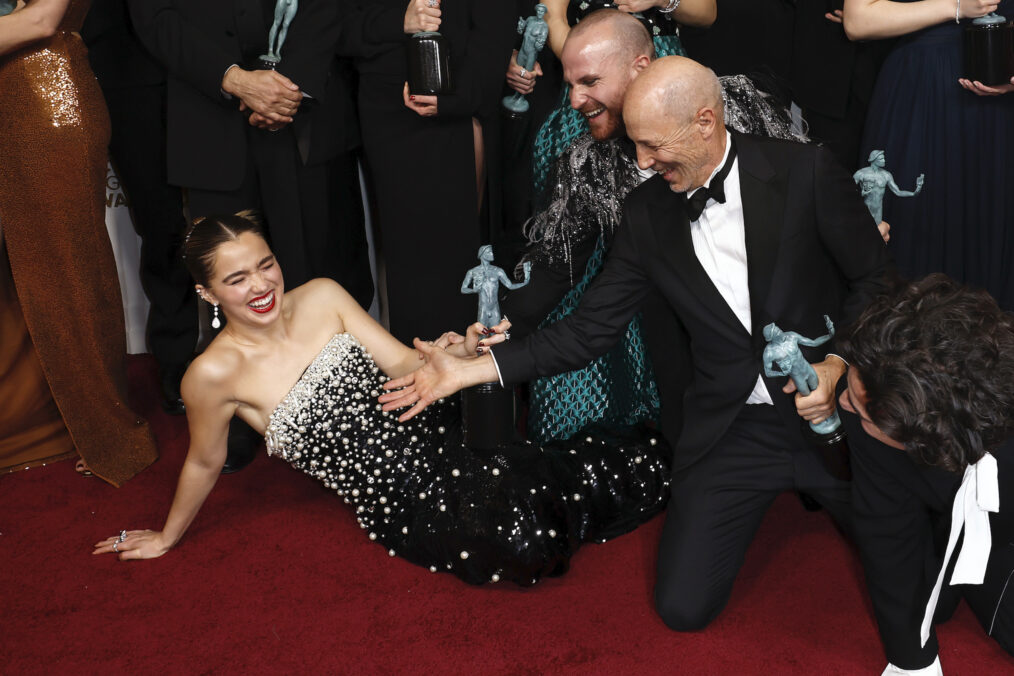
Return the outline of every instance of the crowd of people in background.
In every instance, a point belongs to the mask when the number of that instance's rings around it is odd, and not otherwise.
[[[285,270],[284,288],[306,287],[291,305],[307,317],[310,297],[339,308],[337,326],[357,325],[393,356],[403,393],[388,400],[417,412],[446,384],[452,342],[460,368],[506,385],[527,383],[528,438],[539,444],[562,443],[595,430],[623,448],[672,447],[672,496],[661,546],[656,604],[665,622],[678,631],[703,628],[722,610],[759,519],[777,492],[792,488],[815,498],[860,545],[892,673],[939,673],[931,627],[941,582],[926,607],[920,565],[947,560],[927,527],[899,547],[883,524],[903,530],[932,510],[945,519],[972,479],[1003,493],[1014,400],[984,372],[1007,373],[1003,342],[1014,306],[1014,82],[986,84],[965,78],[960,41],[969,21],[996,12],[1014,19],[1014,0],[541,0],[302,0],[280,34],[274,0],[221,3],[176,0],[20,0],[0,17],[0,167],[0,472],[79,457],[77,470],[119,486],[158,458],[153,438],[127,401],[124,329],[115,264],[105,230],[103,188],[107,157],[122,181],[142,244],[140,278],[150,303],[147,346],[157,363],[160,403],[169,415],[190,414],[182,386],[191,364],[229,321],[242,336],[248,319],[210,290],[220,240],[200,250],[200,265],[184,260],[188,232],[236,213],[247,256],[259,252]],[[908,377],[934,379],[921,361],[891,381],[889,364],[869,355],[932,350],[955,331],[979,359],[947,377],[977,382],[996,396],[974,412],[955,403],[940,410],[966,426],[945,429],[890,398]],[[816,336],[826,313],[847,330],[841,353],[814,360],[822,390],[802,400],[759,375],[759,326],[791,320]],[[838,382],[852,424],[884,447],[857,445],[855,484],[833,480],[820,465],[799,460],[797,435],[778,416],[821,422],[834,407]],[[458,290],[482,245],[492,245],[500,266],[531,283],[502,303],[510,321],[486,336],[446,337],[475,321],[474,299]],[[998,641],[1011,651],[1014,610],[997,581],[1014,567],[1000,535],[989,567],[954,577],[979,586],[968,598]],[[448,46],[454,92],[435,96],[409,91],[409,37],[438,30]],[[238,471],[251,461],[268,427],[239,408],[203,469],[208,476]],[[548,35],[533,67],[518,63],[526,16],[544,16]],[[370,307],[392,337],[419,350],[418,376],[400,366],[407,356],[365,318]],[[510,573],[475,560],[457,574],[474,583]],[[727,498],[725,476],[745,470],[754,492]],[[662,235],[660,214],[686,214],[686,233]],[[99,551],[147,552],[146,545],[121,535]],[[514,91],[528,98],[528,113],[509,115],[500,102]],[[553,567],[542,561],[515,574],[532,582]],[[783,454],[784,467],[762,466],[756,449]],[[276,308],[268,291],[248,304],[261,314]],[[925,510],[884,496],[908,489]],[[894,270],[904,280],[945,273],[890,291]],[[965,454],[937,456],[932,444],[958,445]],[[859,190],[886,194],[869,210]],[[975,315],[991,328],[963,335]],[[320,278],[336,281],[345,292],[306,283]],[[776,256],[784,230],[795,247]],[[907,449],[889,463],[878,450]]]

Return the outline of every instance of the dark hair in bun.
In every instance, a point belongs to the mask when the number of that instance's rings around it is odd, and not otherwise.
[[[244,233],[252,233],[266,240],[265,233],[258,212],[250,209],[234,214],[212,215],[195,219],[185,235],[183,247],[183,258],[188,271],[197,283],[207,287],[211,277],[217,250],[224,243],[238,239]]]

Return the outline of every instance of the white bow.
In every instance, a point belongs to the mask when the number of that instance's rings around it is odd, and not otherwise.
[[[921,627],[921,643],[924,647],[928,639],[944,576],[959,535],[964,527],[965,535],[963,544],[955,565],[950,584],[982,584],[991,549],[991,535],[988,512],[999,512],[999,491],[996,459],[987,452],[978,462],[968,465],[952,505],[952,520],[946,552],[937,580],[927,604]]]

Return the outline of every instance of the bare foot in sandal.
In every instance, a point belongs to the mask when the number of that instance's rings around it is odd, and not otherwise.
[[[92,477],[93,474],[84,459],[79,459],[75,466],[75,471],[84,477]]]

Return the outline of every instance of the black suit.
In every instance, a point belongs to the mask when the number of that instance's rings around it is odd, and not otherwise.
[[[615,343],[626,324],[653,288],[658,289],[689,338],[694,379],[684,399],[684,426],[675,449],[673,495],[661,544],[657,601],[661,615],[672,626],[681,630],[705,625],[724,605],[743,555],[767,505],[779,491],[795,487],[811,491],[839,517],[847,517],[848,487],[832,479],[803,443],[793,399],[781,392],[782,379],[764,381],[776,407],[744,405],[760,373],[763,344],[762,327],[770,322],[811,337],[825,333],[822,315],[826,314],[840,327],[854,319],[880,287],[890,266],[888,254],[848,173],[836,164],[828,151],[790,142],[732,134],[738,152],[753,330],[748,333],[714,286],[695,255],[684,200],[656,176],[628,196],[624,217],[603,270],[572,316],[520,342],[496,347],[495,356],[505,383],[514,383],[579,367]],[[809,361],[821,361],[824,353],[803,348]],[[663,431],[672,436],[668,420],[663,420]],[[722,483],[736,481],[738,493]],[[708,523],[724,514],[727,523]]]
[[[888,661],[902,669],[918,669],[931,664],[939,649],[933,630],[925,647],[920,646],[920,624],[940,567],[950,528],[952,504],[962,475],[916,463],[908,454],[872,439],[863,433],[857,416],[845,412],[842,419],[851,441],[855,532],[862,559],[868,588]],[[937,606],[936,621],[946,621],[963,597],[986,631],[1008,652],[1014,654],[1014,597],[1007,585],[1014,572],[1014,511],[1009,500],[1014,493],[1014,438],[992,453],[997,461],[1001,511],[989,515],[992,546],[982,585],[951,586],[949,569]],[[952,556],[951,567],[960,552],[960,544]]]
[[[366,260],[361,208],[353,150],[358,145],[358,129],[352,99],[349,64],[337,58],[342,29],[339,3],[322,1],[302,2],[289,28],[278,71],[297,84],[306,96],[292,124],[275,133],[250,127],[237,101],[220,91],[223,76],[232,64],[252,70],[258,56],[266,53],[274,3],[266,0],[239,0],[207,3],[194,0],[130,0],[132,18],[145,44],[168,67],[168,174],[171,183],[189,188],[191,217],[260,207],[290,288],[316,276],[332,276],[347,286],[361,303],[368,304],[372,291]],[[349,265],[358,264],[354,271],[339,266],[342,259]]]
[[[177,388],[185,364],[192,356],[198,337],[196,299],[189,276],[182,264],[179,250],[185,226],[182,197],[179,188],[169,184],[166,172],[166,71],[148,53],[134,34],[127,11],[126,0],[95,0],[80,31],[89,49],[89,60],[100,84],[109,110],[111,127],[110,153],[129,200],[136,228],[142,240],[140,278],[151,305],[148,320],[148,346],[158,363],[164,379]]]

